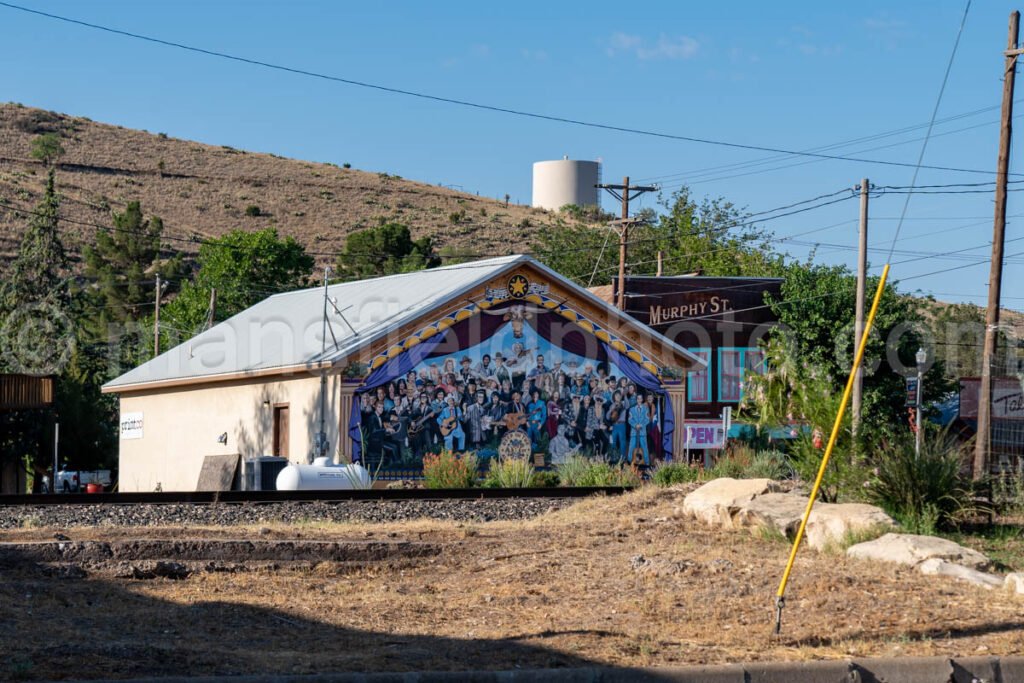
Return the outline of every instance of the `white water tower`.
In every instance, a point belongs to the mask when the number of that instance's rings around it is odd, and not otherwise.
[[[541,161],[533,163],[533,185],[532,206],[550,210],[557,210],[568,204],[582,206],[595,206],[599,204],[599,190],[595,187],[600,181],[600,161],[570,160],[567,156],[560,160]]]

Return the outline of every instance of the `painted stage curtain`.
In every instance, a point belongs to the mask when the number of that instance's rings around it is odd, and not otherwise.
[[[671,402],[657,377],[641,365],[617,351],[609,345],[603,343],[604,350],[609,360],[613,363],[632,381],[639,386],[656,393],[664,397],[664,416],[662,430],[662,445],[666,460],[671,460],[672,452],[672,439],[675,427],[675,422]]]
[[[361,395],[404,376],[432,353],[442,342],[447,334],[436,334],[435,335],[392,358],[370,374],[356,392],[353,402],[348,431],[349,437],[353,440],[352,449],[352,462],[361,462],[362,437],[361,430]]]

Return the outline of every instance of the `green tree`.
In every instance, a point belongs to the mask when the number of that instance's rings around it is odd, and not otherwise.
[[[33,139],[31,146],[31,156],[49,166],[65,153],[60,137],[57,133],[50,132],[40,135]]]
[[[742,211],[722,198],[693,199],[688,188],[684,187],[661,201],[664,212],[660,215],[651,210],[639,211],[636,216],[646,221],[629,229],[628,274],[651,275],[657,271],[657,252],[662,251],[667,274],[683,274],[697,272],[707,275],[768,275],[777,273],[782,267],[783,258],[769,247],[766,233],[749,222]],[[539,232],[533,249],[544,263],[582,285],[609,283],[618,271],[618,227],[614,225],[567,224],[559,219],[554,226],[544,226]]]
[[[435,252],[431,237],[413,240],[408,226],[398,223],[387,223],[380,226],[358,231],[348,235],[344,252],[337,259],[338,276],[346,280],[355,280],[407,272],[440,266],[440,259]]]
[[[139,363],[152,343],[151,325],[140,323],[151,317],[156,273],[173,283],[180,277],[184,269],[180,255],[161,258],[163,223],[159,217],[144,218],[140,203],[133,200],[123,213],[113,213],[113,227],[97,230],[94,245],[86,245],[83,251],[84,273],[89,282],[85,292],[90,310],[84,310],[82,321],[92,332],[93,339],[99,343],[107,343],[115,347],[122,367],[131,367]]]
[[[831,379],[835,392],[841,392],[846,383],[853,360],[856,277],[844,266],[815,265],[809,261],[788,263],[780,273],[784,280],[780,299],[768,301],[792,344],[792,351],[802,364],[818,368]],[[884,290],[865,354],[862,411],[865,424],[881,429],[900,423],[905,419],[905,395],[904,376],[916,368],[915,353],[925,342],[926,327],[915,299],[899,293],[891,280]],[[952,387],[944,376],[943,363],[935,362],[928,371],[925,382],[926,400],[938,399]],[[870,301],[878,285],[878,277],[869,277],[866,286]]]
[[[200,248],[197,260],[198,269],[193,280],[184,284],[178,295],[161,309],[161,324],[174,334],[167,334],[168,341],[191,336],[200,331],[208,317],[211,288],[217,289],[216,322],[232,316],[273,294],[306,286],[315,261],[293,237],[279,238],[276,228],[268,228],[256,232],[236,230],[203,244]]]

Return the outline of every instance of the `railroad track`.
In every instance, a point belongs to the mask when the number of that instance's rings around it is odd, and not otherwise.
[[[548,499],[583,498],[596,495],[619,495],[631,489],[623,487],[552,487],[548,488],[483,488],[461,489],[377,489],[326,491],[256,491],[180,492],[97,493],[0,495],[0,507],[22,507],[60,505],[133,505],[186,504],[206,505],[215,504],[267,504],[293,502],[306,502],[339,503],[355,501],[399,501],[486,500],[521,498]]]

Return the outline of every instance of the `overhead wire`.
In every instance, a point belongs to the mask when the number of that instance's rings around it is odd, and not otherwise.
[[[993,171],[942,166],[925,166],[904,162],[799,151],[764,145],[759,145],[670,133],[604,123],[489,104],[406,89],[279,64],[147,35],[56,14],[0,0],[0,6],[49,19],[163,46],[282,72],[398,95],[467,108],[557,123],[663,139],[722,147],[858,163],[910,168],[914,167],[965,173],[992,175]]]

